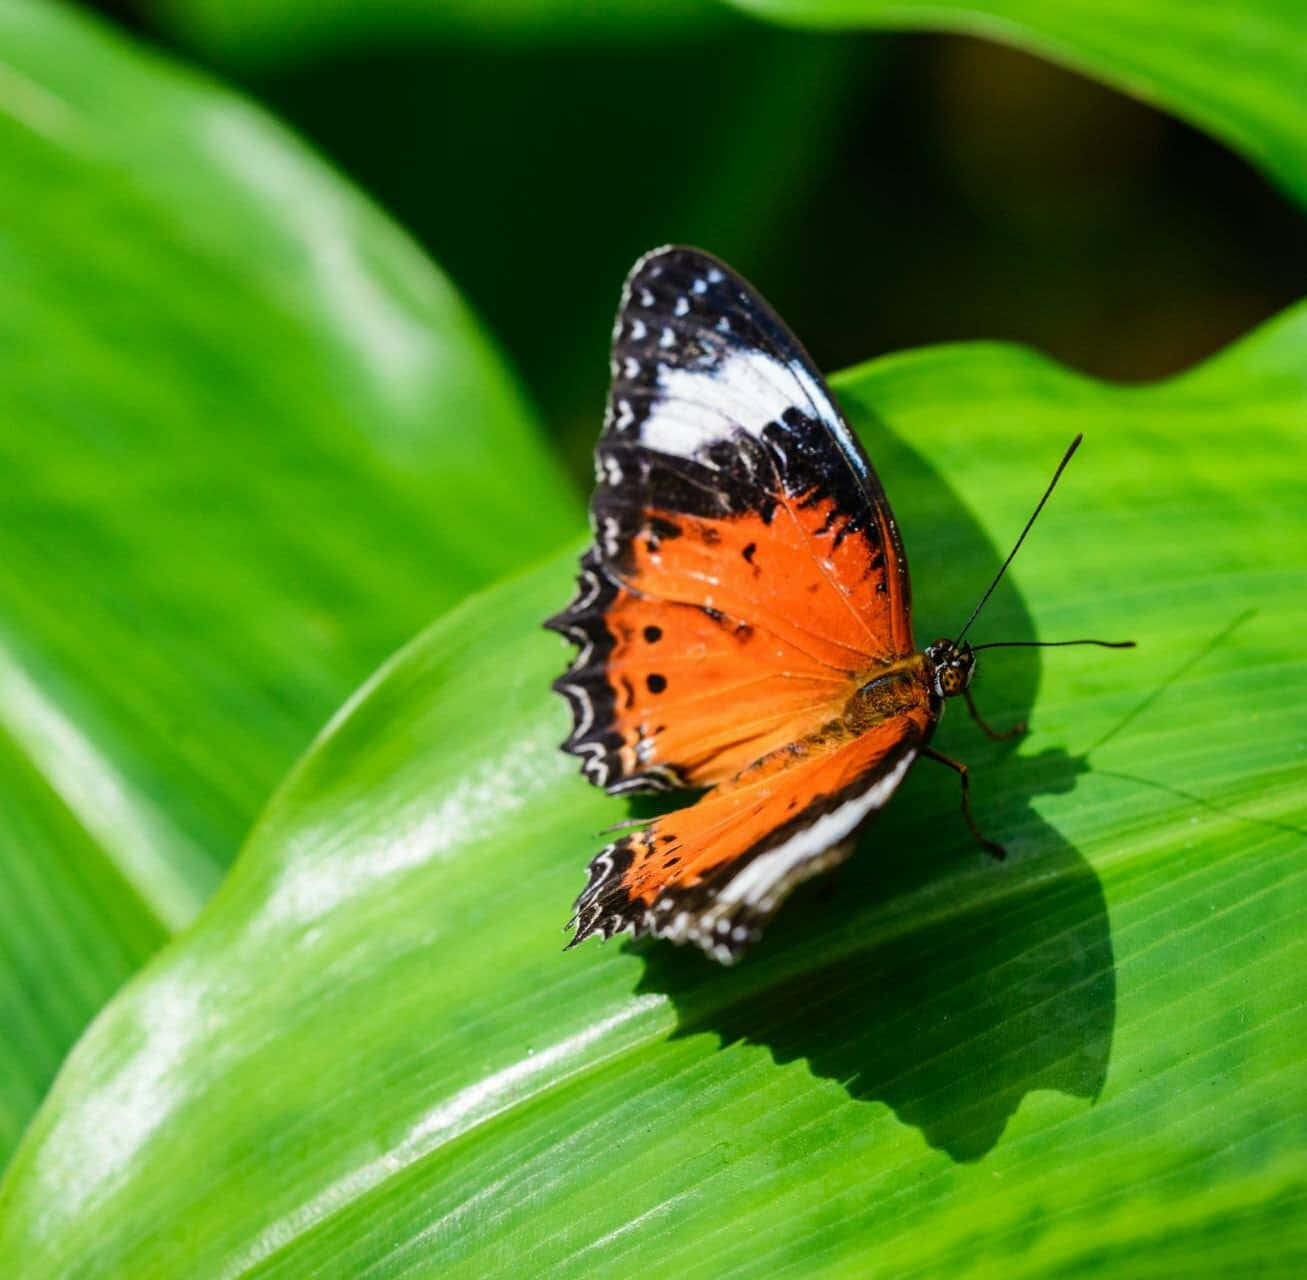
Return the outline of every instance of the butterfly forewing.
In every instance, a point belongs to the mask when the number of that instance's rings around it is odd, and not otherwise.
[[[888,501],[864,453],[799,343],[752,288],[723,264],[695,250],[671,247],[646,255],[629,276],[614,330],[612,383],[605,427],[596,452],[595,544],[583,562],[577,599],[549,624],[575,640],[581,651],[557,686],[572,702],[576,724],[568,743],[592,781],[615,790],[715,784],[842,703],[850,676],[913,650],[906,562]],[[715,718],[720,747],[698,735],[696,721]]]

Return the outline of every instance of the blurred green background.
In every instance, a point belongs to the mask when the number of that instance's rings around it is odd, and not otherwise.
[[[1307,423],[1307,12],[1297,0],[976,0],[956,12],[913,0],[614,0],[153,0],[103,6],[0,0],[0,883],[0,1275],[49,1276],[556,1274],[797,1274],[984,1275],[1244,1273],[1307,1275],[1307,1097],[1301,628]],[[749,274],[810,346],[884,475],[913,560],[918,636],[950,625],[998,565],[1051,463],[1077,430],[1088,444],[983,619],[992,636],[1132,635],[1137,651],[994,654],[981,679],[989,716],[1032,723],[1020,743],[984,744],[960,715],[945,720],[940,742],[976,767],[978,818],[1012,845],[999,871],[956,820],[954,779],[914,772],[837,889],[801,895],[747,963],[730,972],[664,945],[560,950],[560,928],[600,829],[628,815],[557,751],[568,713],[548,687],[566,648],[538,625],[568,597],[603,398],[611,314],[635,255],[668,239],[701,243]],[[975,34],[864,34],[864,25],[948,23]]]
[[[760,284],[825,370],[921,344],[981,337],[1023,341],[1088,374],[1135,382],[1191,366],[1307,292],[1307,233],[1300,211],[1244,160],[1184,122],[1053,63],[991,41],[950,34],[814,33],[768,27],[706,0],[654,5],[553,3],[318,5],[286,0],[246,7],[201,0],[103,4],[103,9],[147,38],[243,87],[299,130],[425,244],[506,347],[584,487],[607,374],[605,348],[619,283],[631,261],[652,244],[676,240],[708,247]]]

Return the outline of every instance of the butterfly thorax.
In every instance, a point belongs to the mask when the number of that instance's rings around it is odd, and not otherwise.
[[[940,639],[921,651],[881,668],[857,688],[845,705],[840,727],[851,736],[856,736],[899,716],[919,717],[924,713],[932,721],[938,718],[943,700],[964,694],[969,687],[974,672],[975,654],[969,645],[959,646],[949,639]]]
[[[924,712],[933,716],[934,695],[931,676],[924,653],[916,653],[879,670],[849,697],[843,712],[843,726],[852,737],[863,734],[875,726],[902,715]]]

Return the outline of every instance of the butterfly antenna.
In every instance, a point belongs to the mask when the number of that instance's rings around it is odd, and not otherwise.
[[[1028,641],[994,642],[972,646],[972,652],[999,647],[1058,647],[1074,645],[1091,645],[1110,648],[1127,648],[1136,647],[1136,641],[1112,642],[1095,639],[1078,639],[1062,641]]]
[[[1067,449],[1046,489],[1008,556],[976,606],[959,634],[955,643],[960,645],[967,632],[1003,576],[1043,508],[1071,458],[1079,446],[1083,438],[1083,433],[1078,433]]]

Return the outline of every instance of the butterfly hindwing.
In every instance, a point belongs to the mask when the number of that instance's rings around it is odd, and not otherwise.
[[[762,299],[729,268],[694,249],[668,248],[645,255],[629,276],[614,331],[612,385],[604,430],[596,452],[595,543],[583,558],[577,598],[548,624],[577,642],[579,654],[556,685],[573,706],[574,726],[565,748],[581,757],[586,776],[613,791],[715,785],[781,745],[796,741],[838,714],[857,674],[913,651],[906,561],[888,501],[864,453],[802,348]]]
[[[924,698],[866,733],[833,742],[813,741],[765,758],[733,781],[715,788],[694,805],[669,813],[610,845],[590,865],[590,880],[575,905],[573,945],[594,933],[607,937],[624,930],[693,942],[720,961],[731,963],[758,934],[786,894],[798,883],[844,859],[859,823],[887,802],[932,731],[935,716]]]

